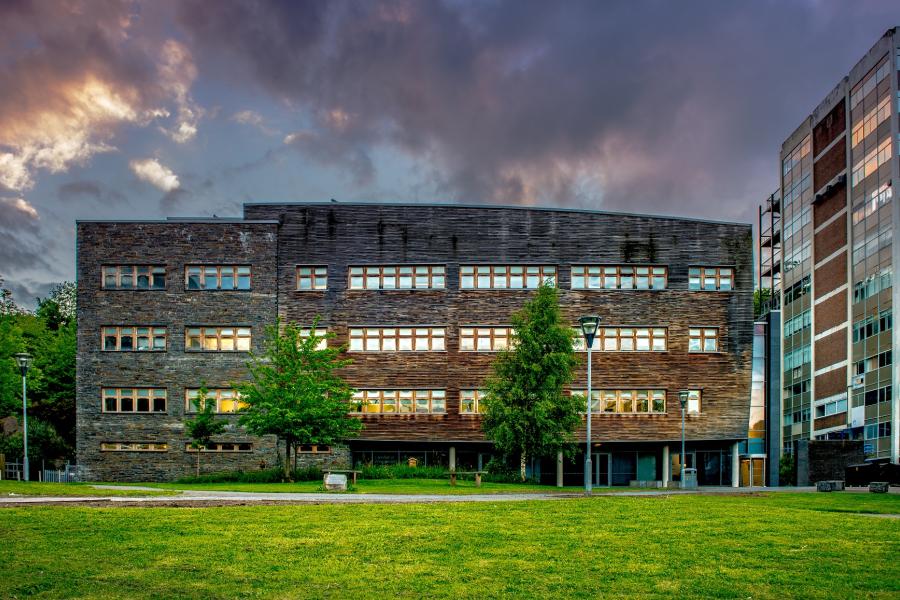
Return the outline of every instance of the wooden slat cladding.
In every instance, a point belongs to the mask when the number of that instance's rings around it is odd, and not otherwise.
[[[245,218],[279,220],[278,247],[279,316],[308,325],[317,314],[342,345],[347,343],[347,325],[360,324],[389,326],[427,324],[447,327],[446,353],[354,353],[344,376],[357,388],[446,389],[447,413],[443,415],[364,416],[363,440],[481,441],[480,416],[459,414],[459,390],[482,388],[496,354],[484,352],[459,352],[459,327],[470,325],[508,325],[510,316],[534,293],[528,290],[459,290],[460,264],[533,264],[556,265],[562,310],[574,326],[579,316],[591,312],[602,315],[604,325],[668,326],[669,351],[656,353],[594,353],[594,389],[641,388],[667,389],[667,415],[596,415],[592,423],[598,440],[677,440],[681,434],[677,390],[703,389],[703,413],[688,418],[689,439],[739,439],[747,436],[752,330],[752,246],[749,226],[668,218],[569,211],[459,206],[314,204],[308,205],[245,205]],[[347,290],[347,267],[362,264],[374,265],[447,264],[446,290]],[[668,290],[570,290],[572,264],[651,264],[668,266]],[[688,267],[697,265],[735,267],[735,292],[688,291]],[[297,264],[328,265],[328,290],[315,293],[295,293],[293,281]],[[688,329],[699,326],[719,327],[720,353],[688,354]],[[585,384],[582,373],[572,387],[582,390]]]

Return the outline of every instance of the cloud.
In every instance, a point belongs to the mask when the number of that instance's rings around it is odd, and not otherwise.
[[[123,203],[127,201],[124,195],[113,189],[98,181],[81,180],[66,183],[59,186],[57,193],[59,200],[66,203],[75,202],[86,199],[107,204],[119,203]]]
[[[29,203],[24,198],[12,197],[0,197],[0,209],[9,223],[15,220],[37,221],[39,217],[38,211]]]
[[[129,166],[133,173],[140,179],[147,182],[165,192],[172,192],[180,187],[180,183],[176,174],[168,168],[162,165],[157,159],[148,158],[146,159],[136,159],[129,162]]]

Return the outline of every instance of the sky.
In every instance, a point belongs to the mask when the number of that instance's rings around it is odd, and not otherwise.
[[[895,0],[670,0],[586,1],[506,0],[212,1],[3,0],[0,4],[0,277],[19,303],[29,307],[55,283],[75,278],[75,221],[79,219],[152,219],[170,216],[240,216],[243,202],[360,201],[493,203],[626,211],[754,223],[758,204],[778,186],[778,153],[781,143],[890,26],[900,25],[900,3]]]

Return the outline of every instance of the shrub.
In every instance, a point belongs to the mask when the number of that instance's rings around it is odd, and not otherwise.
[[[196,477],[184,477],[177,479],[175,483],[279,483],[289,481],[285,477],[283,470],[279,468],[265,470],[253,471],[228,471],[206,474]],[[323,476],[321,469],[314,467],[297,469],[292,472],[292,481],[311,481],[322,480]]]
[[[401,464],[395,465],[364,465],[359,469],[361,478],[366,479],[435,479],[446,478],[450,475],[447,468],[442,466],[435,466],[425,467],[421,466],[413,467]]]

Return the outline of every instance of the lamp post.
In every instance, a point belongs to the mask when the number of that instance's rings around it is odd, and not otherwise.
[[[689,396],[689,392],[686,390],[679,391],[679,396],[681,411],[682,423],[681,466],[680,479],[682,488],[685,488],[685,472],[686,462],[685,439],[685,412]]]
[[[32,356],[27,353],[17,353],[14,356],[19,366],[22,378],[22,392],[23,414],[23,444],[24,448],[23,459],[24,480],[29,482],[28,442],[27,419],[27,383],[27,373],[32,361]]]
[[[592,393],[591,388],[591,354],[592,346],[600,321],[600,316],[583,316],[579,320],[583,336],[585,340],[587,352],[587,398],[586,403],[587,407],[586,416],[586,452],[584,478],[585,494],[590,496],[592,488],[591,432],[591,397]]]

